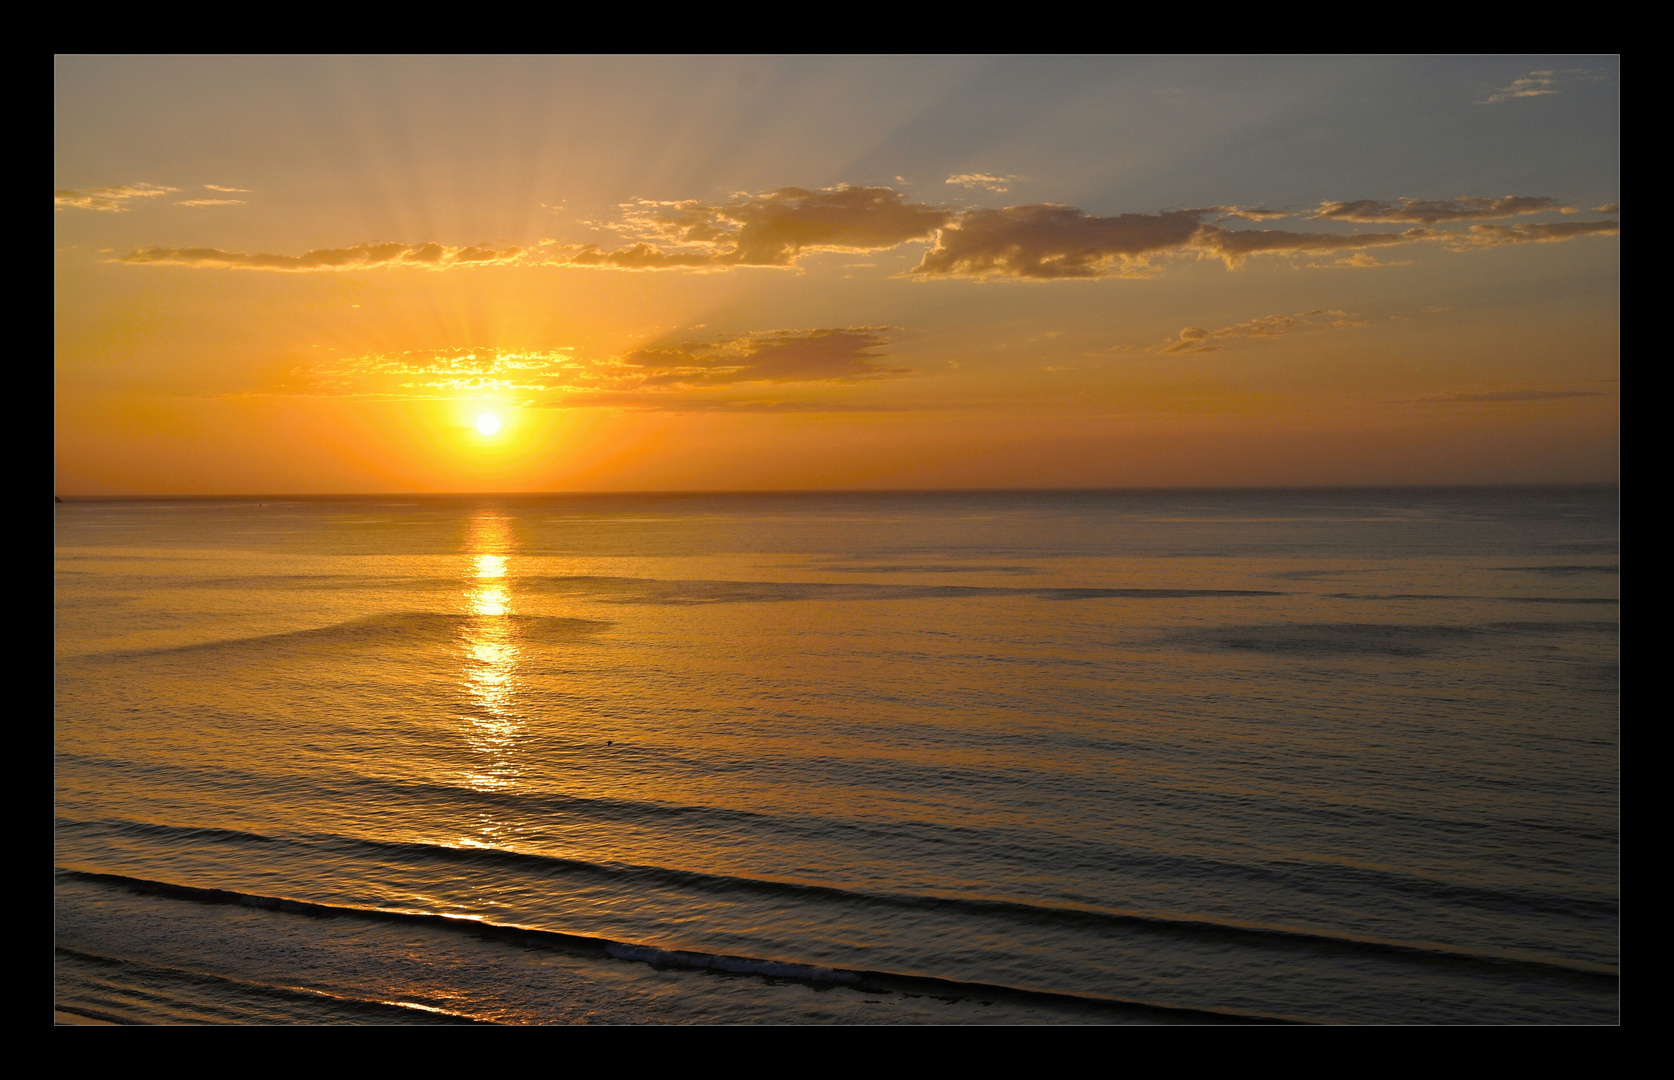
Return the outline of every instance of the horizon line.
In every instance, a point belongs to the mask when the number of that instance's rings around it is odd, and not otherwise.
[[[299,492],[89,494],[53,493],[57,501],[202,499],[273,499],[306,500],[377,498],[496,498],[512,497],[813,495],[962,494],[1057,494],[1202,492],[1423,491],[1506,489],[1619,488],[1622,482],[1617,480],[1420,483],[1382,483],[1225,485],[1009,487],[945,487],[670,489],[576,489],[554,490]]]

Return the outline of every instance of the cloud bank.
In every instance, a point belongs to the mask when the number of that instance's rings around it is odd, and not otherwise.
[[[622,206],[619,220],[606,224],[626,242],[615,248],[544,241],[534,249],[510,246],[382,243],[310,251],[300,255],[237,252],[211,248],[148,247],[112,259],[129,265],[167,265],[298,272],[407,267],[434,270],[509,264],[603,268],[627,271],[720,271],[740,267],[788,268],[811,252],[873,253],[916,242],[930,245],[907,278],[1005,278],[1044,281],[1148,276],[1161,272],[1161,260],[1214,258],[1235,269],[1251,257],[1337,254],[1337,265],[1376,265],[1368,251],[1398,245],[1438,242],[1458,251],[1526,242],[1548,243],[1619,232],[1619,220],[1496,223],[1492,221],[1542,214],[1571,215],[1579,211],[1547,196],[1326,201],[1311,213],[1220,206],[1100,216],[1058,203],[961,210],[912,201],[891,188],[840,186],[818,191],[790,187],[718,202],[637,200]],[[1230,228],[1224,223],[1236,219],[1258,222],[1299,216],[1328,228]],[[188,200],[183,205],[220,205],[234,200]],[[1406,225],[1398,230],[1354,229],[1360,225]],[[92,201],[93,192],[68,193]]]

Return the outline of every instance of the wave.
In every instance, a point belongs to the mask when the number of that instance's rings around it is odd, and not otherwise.
[[[320,847],[364,858],[371,855],[461,867],[489,867],[538,877],[577,876],[610,881],[623,886],[658,886],[711,895],[755,894],[779,901],[801,900],[907,911],[938,911],[963,919],[985,917],[1094,932],[1122,931],[1200,941],[1219,941],[1248,948],[1319,951],[1415,959],[1421,962],[1520,968],[1535,972],[1587,978],[1615,978],[1615,968],[1582,960],[1561,961],[1496,952],[1473,951],[1441,944],[1401,942],[1336,932],[1111,910],[1106,908],[1042,904],[1013,900],[886,892],[665,867],[616,863],[493,848],[456,847],[420,842],[321,837],[310,842]],[[1550,915],[1558,911],[1591,918],[1614,918],[1618,909],[1614,903],[1528,895],[1411,879],[1406,876],[1347,868],[1351,876],[1376,878],[1375,885],[1398,892],[1425,891],[1452,905],[1519,907]],[[235,830],[129,823],[124,832],[166,834],[170,839],[273,843],[286,841]],[[1317,867],[1242,867],[1247,876],[1285,877]]]
[[[1287,594],[1273,590],[1145,588],[955,586],[804,582],[761,582],[710,580],[688,580],[574,575],[519,579],[524,584],[621,604],[663,604],[674,605],[802,601],[913,600],[997,596],[1025,596],[1048,600],[1127,599],[1167,599],[1274,596]]]
[[[414,1001],[372,999],[297,986],[282,986],[129,958],[112,957],[55,944],[55,956],[98,968],[118,969],[151,984],[187,984],[214,990],[230,991],[240,997],[266,998],[281,1004],[321,1005],[375,1022],[475,1024],[485,1022],[458,1011]],[[125,1024],[134,1020],[121,1012],[89,1007],[85,1002],[55,1002],[55,1009],[112,1023]]]
[[[420,645],[451,641],[474,622],[473,617],[459,614],[409,611],[373,615],[316,628],[180,645],[104,652],[90,655],[89,659],[120,660],[171,655],[255,651],[267,654],[406,644]],[[614,624],[607,620],[511,614],[494,618],[522,637],[541,642],[580,640]]]
[[[675,949],[608,938],[430,912],[316,902],[223,889],[186,885],[126,875],[58,868],[55,873],[71,879],[125,889],[147,895],[206,904],[231,904],[320,918],[352,918],[446,930],[529,948],[591,953],[653,966],[691,969],[804,983],[816,986],[844,986],[864,992],[914,992],[948,997],[1025,1000],[1090,1011],[1142,1012],[1172,1019],[1200,1022],[1285,1022],[1281,1017],[1184,1007],[1137,1000],[1049,991],[917,974],[829,966],[739,955]],[[97,962],[130,963],[68,950],[72,954]],[[369,1002],[375,1006],[413,1008],[410,1002]],[[292,993],[315,995],[314,991],[288,990]]]
[[[989,565],[950,563],[924,563],[902,564],[867,563],[829,563],[818,567],[822,572],[843,573],[905,573],[918,574],[941,573],[988,573],[1014,575],[1023,575],[1041,572],[1037,567],[1017,564]]]
[[[1476,633],[1470,628],[1436,625],[1324,623],[1285,623],[1214,627],[1168,634],[1163,640],[1202,648],[1319,657],[1338,655],[1361,654],[1413,657],[1427,656],[1439,646],[1476,637]]]
[[[1239,861],[1111,843],[1089,844],[1070,836],[924,822],[887,822],[550,792],[486,792],[458,785],[365,778],[354,782],[356,803],[452,806],[541,818],[571,815],[588,822],[661,830],[672,827],[717,836],[771,837],[787,844],[845,845],[875,851],[887,848],[909,858],[911,849],[932,845],[942,851],[962,849],[985,861],[1024,859],[1044,853],[1120,865],[1129,873],[1161,879],[1218,879],[1235,888],[1255,882],[1293,892],[1333,894],[1358,904],[1379,896],[1400,896],[1451,910],[1467,907],[1499,915],[1562,916],[1586,923],[1615,922],[1620,904],[1612,898],[1493,887],[1329,859]],[[501,848],[458,847],[417,840],[398,841],[328,834],[279,838],[221,827],[167,825],[121,818],[84,821],[58,814],[54,826],[94,834],[155,839],[170,845],[200,842],[305,844],[357,858],[394,855],[413,862],[448,861],[495,862],[539,875],[558,872],[631,879],[708,892],[790,890],[799,894],[895,905],[996,903],[963,898],[923,897],[565,857]],[[1571,821],[1511,818],[1483,821],[1377,811],[1428,830],[1536,830],[1559,833],[1589,842],[1618,843],[1617,835]],[[1154,919],[1092,901],[1069,910],[1079,919],[1099,917]],[[343,800],[346,790],[331,786],[295,794],[309,802]],[[271,779],[251,774],[238,785],[271,793]],[[159,785],[179,785],[181,768],[172,766],[155,777]],[[1319,810],[1337,819],[1364,809],[1338,804]],[[1036,913],[1058,909],[1025,903],[1016,910]],[[217,787],[226,789],[225,775],[217,774]],[[1159,916],[1153,926],[1178,921]]]
[[[1327,598],[1376,601],[1403,600],[1491,601],[1498,602],[1538,604],[1619,604],[1621,599],[1613,597],[1545,597],[1468,595],[1404,593],[1386,594],[1345,593],[1324,594]]]
[[[1198,648],[1319,657],[1356,654],[1413,657],[1426,657],[1438,649],[1483,637],[1530,634],[1546,635],[1620,631],[1617,623],[1597,620],[1571,620],[1555,622],[1507,621],[1463,626],[1434,624],[1375,623],[1279,623],[1217,626],[1165,633],[1159,640]],[[1375,597],[1381,600],[1401,597]]]

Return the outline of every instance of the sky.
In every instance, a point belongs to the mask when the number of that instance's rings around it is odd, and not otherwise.
[[[890,57],[278,58],[58,57],[55,61],[54,485],[60,495],[534,491],[1157,487],[1614,482],[1619,476],[1619,64],[1615,57],[1078,58]]]

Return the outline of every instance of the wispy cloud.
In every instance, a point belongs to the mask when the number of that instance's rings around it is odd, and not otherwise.
[[[1008,192],[1011,184],[1023,178],[1013,175],[999,176],[983,173],[951,174],[944,183],[972,189],[981,189],[996,193]]]
[[[1220,213],[1223,218],[1232,217],[1255,221],[1263,221],[1298,216],[1298,212],[1294,211],[1272,210],[1261,208],[1253,208],[1230,206],[1211,208]]]
[[[1267,338],[1296,333],[1346,328],[1365,325],[1364,320],[1357,320],[1340,310],[1317,309],[1292,315],[1270,315],[1214,329],[1184,327],[1176,337],[1159,345],[1155,351],[1162,353],[1196,353],[1213,351],[1236,339]]]
[[[132,265],[161,265],[298,272],[363,269],[385,267],[406,267],[436,270],[464,266],[501,265],[523,261],[527,252],[521,247],[496,248],[486,245],[452,247],[434,243],[416,245],[386,243],[359,245],[345,248],[317,249],[298,256],[236,252],[210,248],[143,248],[114,258],[110,261]]]
[[[209,190],[225,193],[250,193],[251,189],[247,189],[211,184],[206,184],[202,186]]]
[[[1582,236],[1619,234],[1619,221],[1573,221],[1550,223],[1532,223],[1516,225],[1473,225],[1462,234],[1451,234],[1459,247],[1480,247],[1524,243],[1549,243],[1565,241]]]
[[[245,205],[246,200],[230,199],[210,199],[197,199],[178,201],[174,204],[180,206],[193,207],[239,205]]]
[[[117,212],[127,209],[126,203],[132,200],[152,198],[177,192],[177,188],[142,183],[133,185],[100,187],[77,190],[63,189],[55,190],[55,209],[74,208],[111,212]]]
[[[531,404],[561,400],[572,404],[662,400],[722,386],[856,383],[907,376],[911,370],[887,365],[880,349],[889,343],[878,326],[764,331],[706,339],[662,342],[638,348],[619,356],[585,359],[569,348],[527,350],[458,348],[332,358],[297,367],[282,381],[281,392],[309,396],[412,397],[505,396]]]
[[[909,369],[885,366],[876,350],[888,343],[877,328],[836,328],[811,330],[783,330],[720,338],[712,342],[687,342],[636,349],[621,357],[625,369],[638,374],[640,388],[664,386],[694,387],[743,382],[850,382],[900,377],[910,373]]]
[[[1207,225],[1194,239],[1195,247],[1224,261],[1229,268],[1237,267],[1251,255],[1285,255],[1316,254],[1340,251],[1362,251],[1369,248],[1412,243],[1438,239],[1450,234],[1422,228],[1415,228],[1397,232],[1366,232],[1349,234],[1311,233],[1283,230],[1226,230]]]
[[[604,392],[553,399],[537,403],[535,407],[556,408],[603,408],[682,413],[772,414],[859,413],[922,411],[926,406],[886,403],[835,401],[827,399],[809,400],[771,398],[745,398],[613,392]]]
[[[1327,263],[1308,263],[1309,268],[1318,269],[1340,269],[1344,268],[1355,269],[1378,268],[1412,265],[1413,260],[1382,260],[1362,251],[1350,255],[1338,258]]]
[[[1310,218],[1314,220],[1333,220],[1360,223],[1385,223],[1430,225],[1470,220],[1486,220],[1546,212],[1575,213],[1577,208],[1562,205],[1558,200],[1546,197],[1506,196],[1498,199],[1467,197],[1438,200],[1418,200],[1403,198],[1394,201],[1360,200],[1349,202],[1324,202]]]
[[[1567,81],[1564,77],[1583,73],[1576,71],[1559,73],[1553,70],[1537,70],[1513,81],[1506,86],[1495,90],[1484,100],[1477,104],[1493,104],[1509,100],[1554,95],[1560,92],[1558,87],[1561,82]]]

